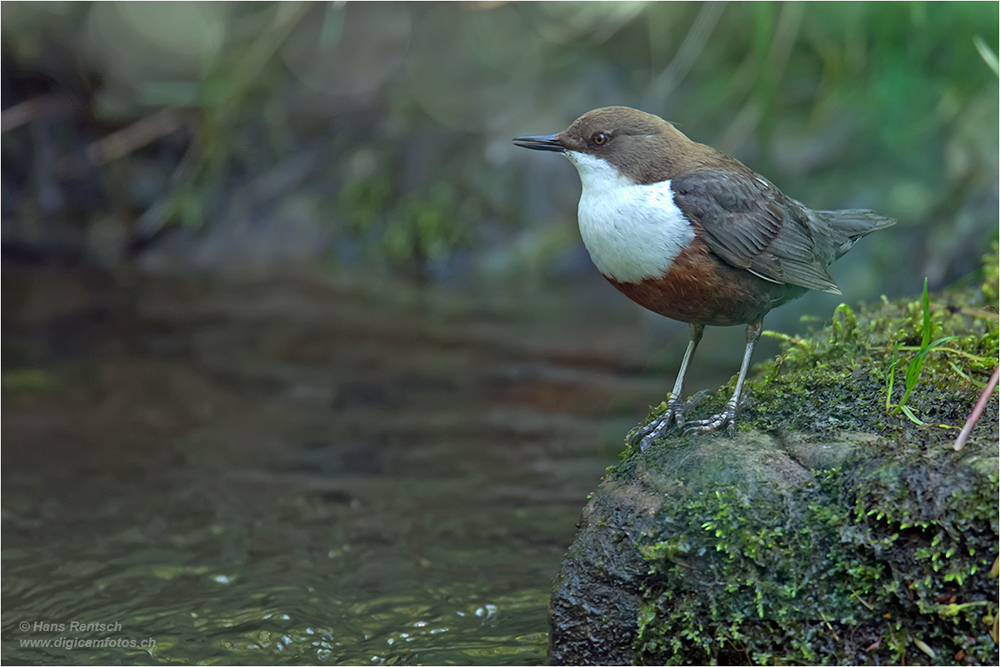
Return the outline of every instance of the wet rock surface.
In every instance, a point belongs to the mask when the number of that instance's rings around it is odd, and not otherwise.
[[[563,561],[550,606],[549,664],[756,664],[776,661],[870,665],[889,662],[948,662],[987,663],[997,655],[986,624],[996,608],[996,580],[988,575],[996,554],[997,522],[991,499],[995,499],[997,460],[995,450],[959,453],[906,447],[865,432],[845,433],[838,438],[743,431],[733,437],[679,437],[661,442],[613,467],[584,510],[579,533]]]
[[[711,491],[716,484],[758,487],[771,484],[777,489],[801,486],[812,478],[808,468],[795,459],[813,456],[843,458],[855,445],[847,439],[841,443],[805,443],[796,437],[794,453],[786,450],[781,440],[758,433],[741,433],[733,440],[721,437],[681,438],[659,444],[612,470],[584,509],[580,531],[565,559],[556,582],[550,615],[551,626],[549,660],[552,664],[630,664],[638,657],[632,645],[636,638],[644,589],[656,583],[638,545],[645,536],[656,532],[660,508],[678,500]]]

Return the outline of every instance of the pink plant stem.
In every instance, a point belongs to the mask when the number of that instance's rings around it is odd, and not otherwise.
[[[954,451],[960,451],[963,447],[971,432],[986,406],[987,402],[996,388],[998,383],[998,374],[1000,374],[1000,365],[994,371],[982,394],[973,409],[962,430],[956,439],[954,446]]]

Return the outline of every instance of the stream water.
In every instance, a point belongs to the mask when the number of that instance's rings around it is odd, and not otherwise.
[[[626,299],[591,300],[581,289],[495,303],[409,286],[387,290],[304,279],[228,284],[5,268],[3,284],[2,657],[4,664],[108,664],[125,663],[540,664],[546,652],[546,609],[552,581],[588,494],[620,453],[624,434],[667,389],[687,336],[684,326],[647,327]],[[706,352],[691,390],[725,381],[740,355],[741,332],[724,334],[733,347],[717,365]]]

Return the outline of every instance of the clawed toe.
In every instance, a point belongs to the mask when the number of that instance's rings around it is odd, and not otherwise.
[[[703,390],[696,393],[684,403],[677,399],[670,397],[666,403],[666,408],[664,412],[644,426],[630,433],[627,441],[631,444],[638,442],[640,451],[644,451],[657,439],[661,437],[674,425],[679,429],[683,429],[685,424],[685,416],[690,410],[711,394],[710,390]]]
[[[684,416],[687,406],[671,396],[666,403],[666,410],[660,415],[641,428],[630,433],[627,441],[631,444],[638,442],[640,451],[644,451],[658,438],[674,424],[679,428],[683,427],[684,421]]]
[[[725,426],[728,434],[731,435],[735,432],[735,414],[730,414],[728,410],[706,419],[691,422],[684,431],[684,435],[699,434],[704,434],[716,431]]]
[[[729,401],[722,412],[705,419],[693,421],[684,430],[685,436],[695,433],[702,434],[714,432],[725,427],[728,435],[732,436],[735,432],[736,416],[742,410],[750,406],[749,399],[745,396],[741,396],[738,402],[734,399]]]
[[[675,420],[676,416],[671,413],[653,420],[648,426],[653,428],[644,428],[640,433],[642,436],[639,442],[639,447],[640,451],[646,451],[653,441],[661,436],[661,434],[671,426],[671,422]]]

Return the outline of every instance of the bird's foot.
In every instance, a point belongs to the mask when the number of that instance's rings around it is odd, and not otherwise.
[[[736,419],[738,412],[749,407],[750,403],[747,397],[743,396],[738,401],[734,396],[726,405],[722,412],[705,419],[693,421],[684,429],[684,435],[695,433],[702,434],[713,432],[725,427],[728,435],[732,436],[735,431]]]
[[[630,433],[627,439],[628,444],[638,443],[640,451],[645,451],[652,443],[656,439],[660,437],[674,424],[679,428],[683,428],[685,421],[685,413],[702,400],[708,395],[708,391],[701,391],[690,398],[685,404],[678,397],[671,394],[666,403],[666,410],[660,415],[644,426]]]

